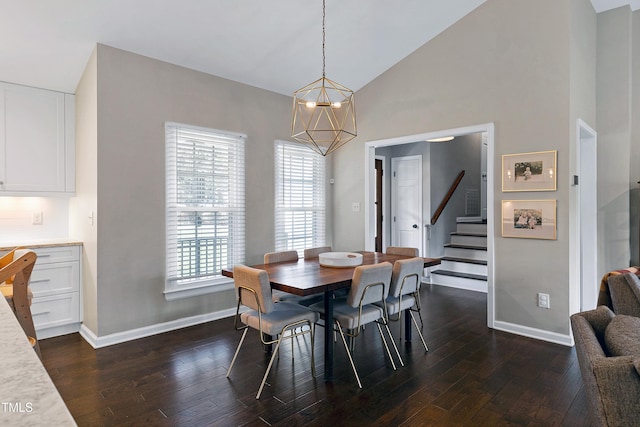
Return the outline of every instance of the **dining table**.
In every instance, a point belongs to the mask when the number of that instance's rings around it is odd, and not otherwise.
[[[302,258],[296,261],[289,261],[255,265],[251,267],[267,271],[272,289],[278,290],[301,296],[306,296],[320,294],[324,294],[324,320],[325,324],[324,343],[324,361],[325,365],[324,376],[326,381],[333,380],[334,343],[333,336],[333,311],[334,291],[350,287],[354,271],[357,266],[340,267],[324,266],[320,264],[319,257],[313,258]],[[362,265],[368,265],[386,262],[394,263],[399,260],[413,258],[408,256],[365,251],[356,252],[362,255]],[[405,340],[411,341],[410,315],[405,318]],[[423,258],[425,268],[440,264],[440,258]],[[233,279],[233,268],[222,269],[222,275]]]

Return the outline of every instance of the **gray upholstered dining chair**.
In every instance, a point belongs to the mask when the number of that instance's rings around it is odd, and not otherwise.
[[[299,257],[297,251],[292,250],[290,251],[282,251],[265,253],[263,259],[264,264],[268,264],[280,262],[294,261],[298,261]],[[293,302],[297,302],[300,298],[300,297],[283,291],[275,290],[272,293],[274,302],[284,301]]]
[[[375,322],[387,353],[394,370],[397,370],[382,328],[384,326],[391,339],[397,355],[400,357],[394,340],[388,327],[385,301],[388,295],[393,266],[387,262],[377,264],[357,266],[354,270],[351,287],[346,299],[336,299],[334,303],[334,314],[335,330],[339,332],[359,387],[363,388],[352,356],[351,346],[347,344],[346,336],[350,337],[350,341],[360,335],[364,325]],[[311,309],[324,313],[324,303],[317,303],[310,306]],[[381,304],[381,306],[375,305],[375,301]]]
[[[282,291],[274,290],[272,293],[274,302],[285,302],[296,303],[307,306],[312,304],[322,299],[322,296],[315,295],[305,296],[301,296]],[[278,262],[297,261],[299,260],[298,251],[292,250],[290,251],[271,252],[264,255],[264,264],[269,264]]]
[[[415,257],[419,256],[419,250],[416,248],[408,247],[404,247],[390,246],[388,247],[387,248],[386,253],[392,255],[398,255]]]
[[[421,279],[424,268],[424,259],[420,257],[413,257],[415,258],[399,260],[394,263],[390,287],[389,294],[386,300],[386,304],[389,321],[401,321],[403,311],[407,310],[410,316],[424,346],[426,351],[428,351],[427,345],[414,316],[413,311],[420,313],[420,299],[419,292]]]
[[[329,246],[324,246],[322,247],[308,248],[304,250],[304,257],[305,259],[314,258],[318,257],[320,253],[331,252],[333,247]]]
[[[315,376],[314,348],[314,327],[319,318],[319,314],[300,305],[288,303],[273,303],[269,279],[266,271],[242,265],[236,265],[233,270],[234,282],[238,301],[234,324],[235,330],[243,330],[242,336],[225,377],[229,377],[241,347],[250,327],[259,331],[261,342],[265,345],[276,344],[256,396],[259,400],[267,378],[283,339],[292,339],[302,335],[311,334],[311,365],[312,375]],[[247,307],[251,310],[241,311],[241,306]],[[266,339],[265,336],[276,337],[272,339]]]
[[[280,262],[295,261],[299,260],[298,252],[294,250],[289,251],[282,251],[265,253],[263,259],[264,257],[264,264],[268,264]]]

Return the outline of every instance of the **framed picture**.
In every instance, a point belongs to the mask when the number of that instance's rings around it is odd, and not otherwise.
[[[556,200],[502,200],[502,236],[507,237],[520,238],[547,239],[556,240]]]
[[[502,155],[502,192],[528,191],[556,191],[556,174],[557,150],[549,151]]]

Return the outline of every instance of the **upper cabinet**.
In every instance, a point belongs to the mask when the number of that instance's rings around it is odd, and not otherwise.
[[[75,193],[75,148],[74,125],[75,108],[73,95],[47,90],[5,83],[0,83],[0,196],[59,195]]]

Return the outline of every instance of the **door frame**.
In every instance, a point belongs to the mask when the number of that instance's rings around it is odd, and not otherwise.
[[[570,298],[570,314],[595,308],[597,301],[597,297],[599,278],[598,273],[597,228],[597,132],[581,119],[577,119],[576,124],[576,140],[575,151],[572,157],[573,169],[571,173],[570,210]],[[587,233],[584,227],[590,224],[596,228]],[[595,199],[584,200],[584,194],[594,195]],[[584,203],[590,205],[585,208]]]
[[[365,175],[364,180],[365,187],[364,204],[364,211],[365,219],[364,224],[365,250],[372,252],[375,248],[375,148],[411,143],[448,136],[459,136],[476,133],[486,132],[487,136],[487,267],[487,324],[489,328],[494,328],[495,322],[494,249],[495,223],[494,195],[495,181],[494,140],[495,136],[494,123],[487,123],[471,126],[390,138],[364,142],[364,171]]]
[[[379,159],[382,163],[382,186],[381,190],[382,194],[381,207],[382,215],[381,226],[382,230],[380,238],[381,240],[381,247],[385,249],[388,245],[387,241],[388,239],[387,233],[385,232],[387,219],[390,215],[387,211],[388,208],[386,204],[387,191],[387,183],[385,175],[386,171],[386,156],[376,155],[374,161]],[[375,203],[375,186],[374,188],[374,205]],[[374,242],[374,249],[375,247],[375,240]],[[374,230],[376,229],[374,226]],[[374,213],[375,216],[375,210]]]

